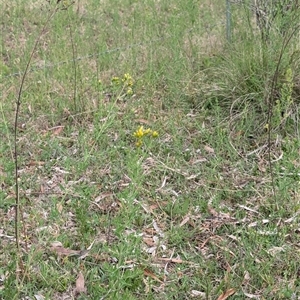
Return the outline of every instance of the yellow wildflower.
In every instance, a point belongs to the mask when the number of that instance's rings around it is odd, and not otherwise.
[[[144,127],[142,126],[140,126],[137,131],[134,132],[134,136],[138,138],[142,138],[144,135]]]
[[[130,74],[129,73],[125,73],[123,79],[123,81],[132,80],[132,78]]]
[[[136,146],[139,147],[142,145],[144,137],[147,135],[149,136],[149,135],[153,137],[154,138],[158,136],[158,132],[156,131],[151,130],[150,128],[145,129],[143,128],[145,127],[141,126],[134,132],[133,136],[137,138]]]
[[[113,79],[111,80],[112,82],[113,83],[117,85],[121,84],[120,83],[120,78],[115,76],[111,78]]]
[[[149,128],[145,130],[144,129],[144,133],[145,135],[151,133],[151,129]]]
[[[267,123],[264,125],[264,129],[267,131],[269,131],[269,124]]]
[[[158,137],[158,135],[159,135],[157,131],[152,131],[152,137]]]
[[[142,141],[140,138],[136,143],[136,147],[140,147],[142,145]]]
[[[129,96],[133,94],[133,91],[131,87],[130,86],[127,90],[126,94]]]
[[[130,74],[129,73],[125,73],[122,80],[128,87],[131,87],[133,84],[133,80]]]

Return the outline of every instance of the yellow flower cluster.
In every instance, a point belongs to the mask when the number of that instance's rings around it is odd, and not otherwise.
[[[158,137],[158,132],[156,131],[151,130],[150,128],[144,129],[144,126],[140,126],[134,133],[133,136],[137,138],[136,146],[139,147],[143,144],[143,138],[146,136],[150,136],[154,138]]]
[[[114,85],[119,85],[120,83],[120,78],[115,76],[114,77],[113,76],[111,80]]]
[[[132,89],[134,82],[132,77],[129,73],[125,73],[122,78],[118,77],[112,77],[112,81],[111,79],[113,85],[118,86],[122,83],[124,88],[125,90],[126,88],[126,95],[130,96],[133,95],[133,89]]]
[[[125,73],[122,79],[122,82],[126,84],[126,85],[131,87],[132,85],[133,87],[133,80],[130,74],[129,73]]]

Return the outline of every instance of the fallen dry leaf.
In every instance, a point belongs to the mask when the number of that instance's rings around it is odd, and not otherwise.
[[[42,166],[46,163],[43,161],[37,161],[31,160],[28,164],[28,166]]]
[[[52,135],[58,135],[63,131],[64,127],[65,126],[57,126],[50,128],[47,130],[52,132]]]
[[[145,124],[146,125],[150,125],[150,122],[148,120],[142,119],[136,119],[135,122],[138,123]]]
[[[188,214],[187,217],[186,215],[180,224],[179,227],[181,227],[185,225],[190,219],[190,217]]]
[[[102,193],[98,196],[96,197],[94,201],[97,203],[104,199],[108,197],[112,197],[113,195],[113,193],[109,192],[106,192]]]
[[[152,237],[145,237],[144,236],[143,241],[147,246],[151,247],[155,245],[155,242]]]
[[[285,250],[285,248],[283,247],[277,247],[275,246],[267,250],[267,253],[275,257],[277,254],[278,256],[278,253],[286,251]]]
[[[61,214],[63,210],[63,205],[61,203],[57,203],[56,205],[57,211]]]
[[[247,271],[244,272],[243,285],[248,285],[249,281],[251,280],[250,273]]]
[[[186,261],[184,261],[180,259],[166,258],[157,258],[157,260],[169,263],[189,263]]]
[[[153,225],[153,227],[159,236],[164,237],[164,233],[163,232],[159,227],[156,221],[154,219],[152,223]]]
[[[215,150],[211,147],[207,145],[205,145],[204,148],[205,151],[211,154],[214,154],[215,152]]]
[[[65,256],[80,255],[81,251],[77,250],[67,249],[69,248],[64,248],[60,242],[53,242],[51,245],[51,251],[55,252],[58,256]]]
[[[200,297],[204,299],[207,298],[206,295],[206,293],[196,290],[192,290],[191,293],[191,297],[195,297],[199,298]]]
[[[78,275],[78,276],[76,280],[76,284],[75,293],[78,294],[82,293],[86,293],[86,290],[84,277],[81,271]]]
[[[231,288],[232,289],[229,289],[219,296],[217,300],[226,300],[229,296],[233,295],[236,291],[235,290]]]
[[[259,295],[251,294],[244,292],[244,294],[247,298],[252,299],[259,299],[262,297]]]
[[[214,217],[219,217],[219,213],[213,208],[210,206],[208,206],[208,210],[210,214]]]
[[[35,296],[34,294],[35,300],[45,300],[45,297],[44,296],[40,294],[36,294]]]
[[[156,281],[161,282],[159,283],[163,283],[153,272],[148,269],[144,269],[144,275],[150,277]]]

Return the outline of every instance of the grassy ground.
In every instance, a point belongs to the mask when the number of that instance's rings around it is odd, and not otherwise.
[[[41,33],[46,19],[56,6],[45,1],[2,1],[0,5],[1,16],[0,105],[0,225],[0,299],[210,299],[300,299],[299,260],[299,185],[298,78],[298,48],[294,37],[284,53],[276,91],[270,88],[284,39],[275,32],[263,50],[258,31],[248,10],[237,4],[232,5],[232,44],[226,44],[225,15],[225,1],[202,0],[174,1],[92,1],[80,0],[65,10],[58,10]],[[20,238],[23,263],[16,272],[17,260],[14,232],[14,209],[15,197],[13,131],[15,105],[22,74],[37,39],[38,45],[25,81],[18,124],[18,148],[20,195],[22,216]],[[272,108],[272,124],[268,118],[270,90],[277,93]],[[268,165],[272,161],[273,177]],[[20,280],[16,286],[16,273]]]

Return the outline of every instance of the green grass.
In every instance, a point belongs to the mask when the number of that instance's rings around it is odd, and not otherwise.
[[[58,10],[41,35],[45,20],[55,5],[43,1],[1,1],[0,116],[0,236],[0,299],[34,299],[36,294],[48,299],[62,299],[75,297],[76,279],[82,271],[88,293],[79,295],[78,299],[214,299],[233,288],[235,292],[229,299],[246,299],[251,296],[260,299],[295,299],[300,297],[299,262],[299,134],[298,130],[299,82],[298,46],[294,37],[284,53],[280,67],[270,134],[271,144],[268,151],[268,95],[284,38],[275,29],[271,31],[269,44],[262,50],[260,35],[247,10],[242,5],[232,4],[232,44],[226,43],[225,16],[225,1],[155,1],[88,1],[80,0],[66,10]],[[24,70],[37,38],[39,42],[24,84],[18,128],[18,145],[20,196],[22,214],[20,239],[23,265],[16,285],[17,254],[14,239],[14,211],[15,195],[13,139],[15,102],[21,79],[20,75],[9,76]],[[145,136],[139,148],[134,133],[140,126],[159,132],[159,137]],[[63,256],[53,245],[58,240],[69,253]],[[128,72],[133,78],[132,86],[123,78]],[[269,154],[272,161],[273,177],[269,168]],[[288,68],[292,71],[292,79],[286,76]],[[119,84],[112,81],[112,77],[119,77]],[[133,94],[127,92],[131,86]],[[70,250],[78,251],[71,255]]]

